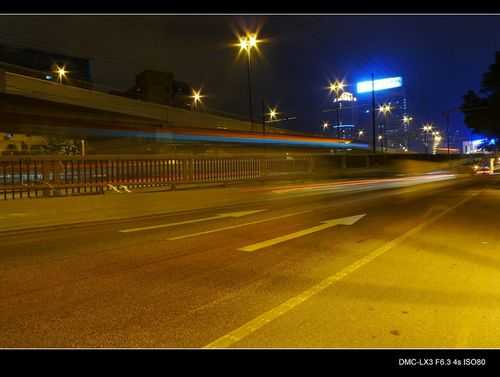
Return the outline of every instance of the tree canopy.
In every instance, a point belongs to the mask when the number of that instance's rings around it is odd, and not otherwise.
[[[467,126],[475,131],[489,136],[496,137],[500,134],[500,50],[495,54],[495,62],[490,66],[488,71],[484,73],[481,81],[480,94],[475,93],[473,90],[469,90],[463,97],[463,102],[461,109],[464,114]]]

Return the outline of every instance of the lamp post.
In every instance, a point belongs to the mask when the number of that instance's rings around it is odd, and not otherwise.
[[[429,133],[431,133],[433,128],[432,124],[428,123],[427,123],[423,125],[424,137],[424,143],[426,148],[426,152],[427,154],[429,153],[428,142],[428,137]]]
[[[249,119],[252,131],[253,129],[253,103],[251,83],[251,53],[252,49],[258,50],[258,43],[260,42],[257,38],[257,33],[248,33],[244,36],[239,38],[239,42],[237,45],[240,49],[240,54],[243,50],[247,55],[247,65],[248,87],[249,111]]]
[[[386,117],[388,113],[389,115],[392,109],[390,103],[386,103],[381,105],[380,105],[378,109],[379,114],[382,114],[384,117],[384,124],[382,130],[384,137],[385,135],[385,129],[387,120]],[[384,152],[384,148],[380,151]],[[384,146],[387,148],[387,145]]]
[[[413,119],[413,117],[406,115],[404,115],[402,121],[406,128],[406,151],[410,150],[409,149],[409,130],[410,124]]]
[[[332,84],[331,82],[329,86],[330,94],[331,94],[335,93],[335,97],[334,101],[335,101],[337,105],[336,108],[336,117],[337,129],[336,136],[339,136],[340,132],[340,113],[341,103],[339,100],[339,93],[343,91],[345,86],[345,84],[343,80],[339,81],[340,80],[335,80]]]
[[[375,112],[375,88],[374,79],[374,75],[372,72],[371,76],[372,86],[372,111],[371,109],[372,115],[372,135],[373,153],[376,153],[376,124],[375,126],[376,121]]]
[[[380,144],[380,148],[382,152],[384,151],[384,147],[383,136],[381,135],[379,135],[378,138]]]

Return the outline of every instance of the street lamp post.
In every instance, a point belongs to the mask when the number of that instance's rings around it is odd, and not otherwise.
[[[408,152],[409,148],[409,141],[410,143],[409,130],[410,124],[413,119],[413,117],[406,115],[404,115],[403,118],[403,123],[406,127],[406,149]]]
[[[429,145],[428,136],[432,131],[432,124],[426,123],[428,124],[424,124],[423,128],[424,134],[424,142],[426,149],[426,154],[430,153],[429,152]]]
[[[331,83],[330,84],[329,88],[330,90],[330,94],[335,93],[335,97],[334,101],[336,102],[336,119],[337,129],[336,134],[337,138],[340,134],[340,116],[341,102],[339,99],[339,92],[343,92],[345,84],[344,81],[335,80],[335,82]]]
[[[372,84],[372,133],[373,133],[372,137],[373,149],[373,153],[376,153],[376,127],[375,106],[375,88],[374,79],[374,75],[372,72],[371,76]]]
[[[247,55],[248,57],[247,62],[248,62],[247,66],[248,78],[248,88],[249,108],[249,118],[252,131],[253,129],[253,105],[252,100],[251,79],[251,55],[249,51]]]
[[[382,113],[384,117],[384,123],[382,129],[383,136],[385,137],[385,132],[387,120],[386,116],[390,113],[392,109],[390,103],[386,104],[384,104],[380,105],[378,109],[379,113]],[[385,143],[385,148],[387,148],[387,143]],[[382,149],[381,152],[384,152],[384,149]]]
[[[256,33],[252,34],[247,32],[246,36],[239,38],[239,43],[237,44],[240,48],[240,52],[245,51],[247,55],[247,66],[248,88],[249,110],[249,119],[251,128],[253,131],[253,103],[251,81],[251,50],[255,48],[257,50],[259,41]]]
[[[265,109],[265,102],[263,98],[262,103],[262,132],[264,136],[266,132]]]
[[[445,113],[446,123],[446,129],[447,147],[447,151],[448,161],[450,158],[450,133],[449,129],[450,123],[449,125],[450,119],[450,113],[449,111]]]

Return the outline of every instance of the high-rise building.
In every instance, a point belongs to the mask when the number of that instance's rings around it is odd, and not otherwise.
[[[407,123],[403,122],[403,118],[409,114],[406,92],[403,86],[391,88],[376,88],[375,95],[375,109],[376,113],[375,120],[375,137],[378,151],[383,146],[384,150],[397,151],[404,151],[408,148],[412,148],[411,138],[413,123]],[[365,88],[362,93],[358,94],[357,108],[358,120],[355,124],[356,136],[361,139],[371,142],[373,137],[372,124],[372,93]],[[358,136],[363,134],[363,138]]]

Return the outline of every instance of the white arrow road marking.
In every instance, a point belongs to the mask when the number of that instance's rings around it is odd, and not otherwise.
[[[179,222],[174,223],[162,224],[152,226],[142,227],[127,229],[119,230],[119,232],[124,233],[136,232],[141,231],[155,229],[170,227],[201,222],[220,219],[225,218],[230,218],[228,217],[236,218],[245,216],[261,212],[266,210],[262,209],[260,210],[242,211],[218,214],[214,216],[203,218],[190,220]]]
[[[174,237],[168,238],[168,240],[176,240],[188,238],[217,232],[221,231],[234,229],[246,226],[267,222],[289,217],[295,216],[306,213],[312,212],[314,210],[305,210],[301,211],[267,218],[239,224],[218,228],[200,232],[183,235]]]
[[[293,239],[297,238],[329,228],[334,226],[341,225],[351,225],[355,223],[367,214],[362,214],[353,216],[323,221],[321,225],[316,226],[299,231],[286,235],[275,238],[257,243],[237,249],[241,251],[251,252],[274,245],[280,243]]]

